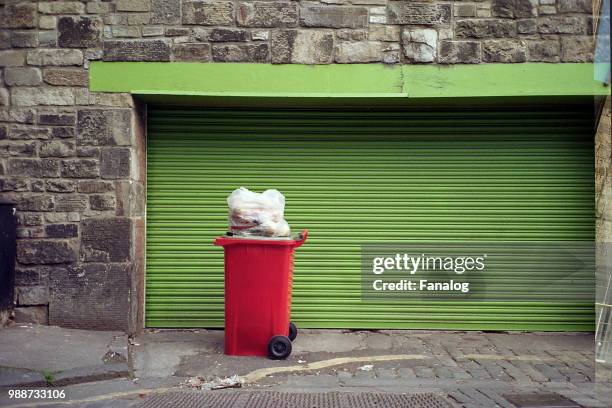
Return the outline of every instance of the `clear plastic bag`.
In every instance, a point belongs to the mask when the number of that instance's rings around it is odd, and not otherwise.
[[[272,189],[267,190],[262,193],[255,193],[241,186],[240,188],[235,190],[228,196],[227,201],[229,208],[229,224],[230,230],[234,235],[247,236],[282,237],[286,237],[290,236],[290,228],[288,224],[284,219],[284,214],[285,198],[278,190]]]

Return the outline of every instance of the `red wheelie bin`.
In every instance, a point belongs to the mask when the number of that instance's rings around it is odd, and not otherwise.
[[[259,238],[228,236],[218,237],[213,244],[224,247],[225,271],[225,354],[245,356],[267,356],[272,359],[286,359],[291,353],[291,343],[297,335],[297,329],[290,319],[293,263],[294,250],[306,241],[308,233],[305,229],[296,239]]]

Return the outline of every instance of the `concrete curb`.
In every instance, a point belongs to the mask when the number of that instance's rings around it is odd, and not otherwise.
[[[69,385],[127,377],[129,376],[129,372],[127,363],[113,363],[108,364],[75,368],[59,372],[54,374],[54,379],[52,383],[53,387],[65,386]],[[32,377],[26,380],[16,378],[14,383],[4,383],[0,385],[0,389],[4,388],[25,387],[48,387],[49,385],[41,373],[35,372],[26,374]]]

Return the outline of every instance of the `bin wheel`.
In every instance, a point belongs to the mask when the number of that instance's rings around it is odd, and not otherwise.
[[[286,359],[290,355],[292,350],[292,346],[291,342],[288,337],[284,336],[275,336],[270,339],[268,346],[268,358],[275,360],[279,360]]]
[[[296,326],[293,322],[290,322],[289,325],[288,338],[293,342],[296,338],[298,334],[298,330]]]

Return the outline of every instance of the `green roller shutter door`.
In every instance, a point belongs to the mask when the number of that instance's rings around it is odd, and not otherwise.
[[[325,328],[373,328],[593,330],[594,278],[587,270],[548,299],[536,296],[518,301],[397,301],[365,303],[360,300],[360,244],[381,242],[544,241],[594,241],[594,153],[591,109],[576,106],[473,109],[343,110],[149,109],[148,144],[146,323],[148,327],[223,327],[223,250],[212,245],[214,237],[224,233],[227,227],[226,195],[241,185],[257,191],[277,187],[287,198],[286,218],[295,231],[307,227],[312,235],[296,256],[292,318],[300,327]],[[545,280],[562,279],[562,271],[553,267],[517,276],[506,270],[488,278],[491,284],[505,291],[526,291]]]

